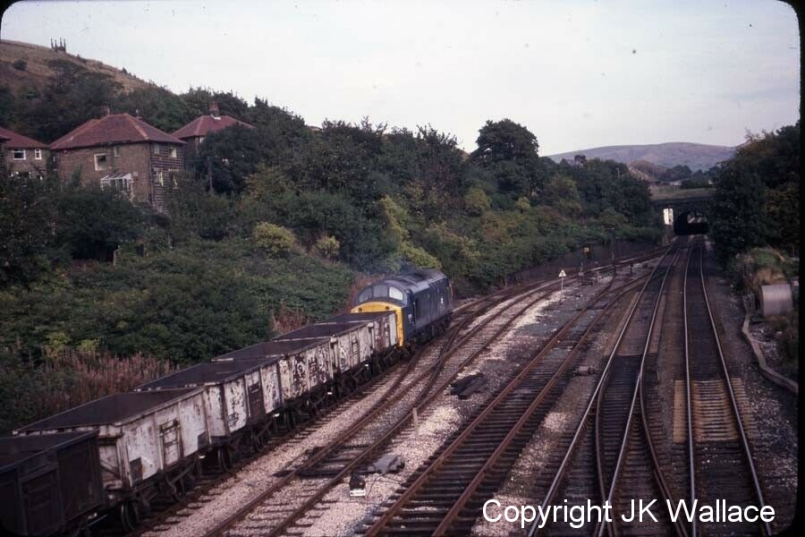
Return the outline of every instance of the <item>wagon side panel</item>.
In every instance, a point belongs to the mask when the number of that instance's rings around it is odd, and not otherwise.
[[[159,427],[154,414],[149,414],[138,419],[123,425],[122,430],[125,449],[122,455],[121,465],[129,478],[129,485],[134,486],[152,477],[163,468]]]
[[[228,436],[227,429],[227,423],[225,410],[223,405],[222,388],[219,384],[205,387],[204,398],[207,409],[207,421],[210,439],[214,443]]]
[[[182,431],[187,426],[181,422],[179,410],[181,403],[177,403],[161,409],[156,412],[153,417],[157,439],[155,443],[159,448],[159,455],[162,461],[161,470],[168,470],[181,461],[184,455],[184,449]]]
[[[199,392],[187,399],[183,399],[179,404],[179,416],[182,452],[182,457],[187,457],[199,451],[203,451],[209,444],[209,435],[207,427],[207,420],[204,397],[204,392]]]
[[[261,368],[261,373],[266,413],[270,413],[282,406],[282,401],[279,382],[279,365],[275,362]]]
[[[223,385],[224,393],[224,399],[226,407],[227,422],[229,434],[235,433],[241,429],[247,424],[248,416],[248,405],[244,379],[240,377]]]
[[[253,424],[262,420],[266,414],[264,395],[260,371],[261,370],[257,369],[246,374],[245,378],[247,394],[247,405],[249,416],[249,422]]]

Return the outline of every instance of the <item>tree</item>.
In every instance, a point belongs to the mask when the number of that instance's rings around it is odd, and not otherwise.
[[[52,236],[54,218],[56,213],[54,199],[57,192],[55,180],[42,181],[20,177],[9,178],[6,168],[0,158],[0,288],[15,284],[29,285],[50,269],[54,246]]]
[[[246,177],[256,172],[259,164],[264,160],[263,147],[255,130],[244,127],[240,125],[236,125],[206,136],[204,142],[199,149],[195,172],[198,179],[206,183],[211,175],[212,188],[216,193],[238,194],[244,190]]]
[[[188,91],[180,96],[192,112],[193,118],[203,115],[208,114],[211,103],[216,103],[222,115],[228,115],[240,120],[245,120],[248,114],[248,103],[243,99],[232,92],[223,92],[215,91],[209,88],[190,88]]]
[[[117,111],[126,112],[132,115],[138,115],[146,122],[166,132],[171,133],[177,130],[197,117],[194,110],[182,99],[164,88],[151,86],[144,88],[139,88],[127,93],[120,93],[114,101],[113,108]]]
[[[19,101],[18,122],[26,128],[22,132],[42,141],[53,141],[91,119],[100,117],[104,107],[114,102],[115,97],[123,87],[109,75],[94,73],[70,61],[69,60],[50,60],[48,64],[54,72],[40,96]]]
[[[769,190],[764,210],[769,222],[769,241],[786,249],[790,252],[798,252],[800,233],[800,189],[799,182],[791,181],[777,188]]]
[[[571,178],[565,175],[556,175],[549,181],[544,190],[543,195],[545,201],[550,205],[554,207],[563,215],[569,217],[574,217],[579,215],[582,210],[581,201],[576,182]]]
[[[775,132],[748,136],[747,143],[740,147],[732,158],[716,170],[714,180],[716,187],[712,229],[722,261],[753,246],[772,246],[785,248],[797,253],[799,241],[800,125],[798,121],[795,125],[784,127]]]
[[[738,253],[752,247],[764,245],[767,228],[766,216],[763,210],[765,199],[765,189],[758,175],[747,170],[736,163],[728,161],[718,174],[716,181],[716,190],[711,204],[712,220],[710,227],[720,261],[725,262]]]
[[[481,167],[492,172],[496,179],[499,191],[511,195],[514,200],[521,195],[533,196],[542,188],[543,180],[538,152],[538,143],[535,135],[526,128],[508,119],[504,119],[497,122],[487,121],[484,127],[480,129],[477,141],[478,148],[471,154],[472,161]]]
[[[439,132],[429,125],[425,127],[418,127],[417,140],[417,161],[423,183],[428,188],[435,190],[442,199],[446,202],[460,195],[463,188],[462,175],[462,153],[457,147],[457,142],[455,136]]]
[[[535,135],[526,128],[508,119],[495,122],[488,120],[479,132],[479,136],[476,142],[478,147],[471,155],[474,160],[484,167],[500,161],[525,161],[538,157],[538,143]]]
[[[62,193],[58,200],[57,208],[58,214],[55,227],[56,244],[67,250],[74,259],[95,259],[103,261],[111,261],[115,250],[121,245],[137,238],[143,227],[145,216],[141,209],[134,205],[119,193],[112,190],[104,190],[97,186],[69,186]]]
[[[267,101],[256,98],[253,107],[249,107],[246,121],[255,126],[262,150],[264,162],[270,166],[287,166],[291,163],[296,151],[310,141],[311,135],[302,118],[284,109],[270,105]]]
[[[344,193],[349,195],[363,208],[382,197],[385,180],[375,169],[375,161],[381,152],[383,126],[374,127],[366,120],[359,126],[339,121],[335,122],[325,121],[319,134],[301,149],[289,170],[289,174],[299,188],[309,191],[324,190],[331,193]]]

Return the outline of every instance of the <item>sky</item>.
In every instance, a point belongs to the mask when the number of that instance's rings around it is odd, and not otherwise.
[[[68,52],[121,68],[180,94],[195,86],[233,92],[251,103],[256,96],[301,116],[308,125],[319,125],[326,119],[357,123],[367,116],[371,122],[412,130],[427,125],[455,136],[461,148],[474,151],[479,129],[489,120],[511,119],[529,129],[538,139],[540,156],[601,146],[685,142],[733,146],[744,142],[748,132],[771,131],[799,120],[800,44],[796,15],[789,5],[773,0],[652,0],[646,1],[588,0],[478,1],[472,0],[386,1],[150,1],[21,1],[5,11],[0,28],[0,38],[48,46],[52,38],[66,38]]]

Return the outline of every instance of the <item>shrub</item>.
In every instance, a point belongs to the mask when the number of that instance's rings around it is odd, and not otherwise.
[[[276,334],[285,334],[292,331],[312,323],[312,318],[300,310],[290,309],[282,302],[276,312],[271,312],[271,324]]]
[[[441,269],[442,267],[440,261],[435,257],[420,247],[408,243],[404,243],[401,248],[400,254],[412,265],[416,267]]]
[[[50,357],[45,363],[35,364],[0,353],[0,399],[8,403],[0,406],[0,434],[7,433],[12,429],[84,403],[107,395],[128,391],[141,384],[173,372],[176,368],[168,362],[138,354],[128,358],[119,358],[109,354],[89,351],[75,351],[67,349]]]
[[[271,255],[285,257],[291,250],[295,242],[295,236],[290,230],[267,222],[260,222],[254,226],[252,237],[257,247],[266,251]]]
[[[327,235],[317,240],[314,247],[315,251],[323,258],[333,260],[337,259],[340,251],[340,242],[334,237]]]
[[[471,187],[468,191],[464,198],[465,209],[467,213],[472,216],[479,216],[489,209],[491,205],[490,199],[482,189],[478,187]]]
[[[18,59],[12,63],[12,67],[16,69],[21,71],[25,71],[27,67],[27,63],[26,61],[22,59]]]
[[[515,208],[522,213],[527,212],[531,208],[531,204],[527,197],[521,196],[515,204]]]

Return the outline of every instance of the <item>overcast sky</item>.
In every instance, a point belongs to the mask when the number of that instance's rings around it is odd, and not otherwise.
[[[796,16],[791,6],[774,0],[738,1],[687,0],[630,2],[608,0],[506,1],[302,1],[294,2],[228,1],[187,1],[23,2],[12,5],[3,16],[0,38],[49,46],[50,38],[66,38],[68,51],[121,68],[180,94],[195,86],[234,92],[251,103],[256,95],[303,117],[308,125],[320,125],[324,119],[369,120],[412,129],[427,124],[456,136],[460,146],[471,152],[484,121],[511,118],[537,135],[542,155],[608,145],[678,142],[736,145],[743,142],[747,131],[774,130],[799,119],[800,46]]]

